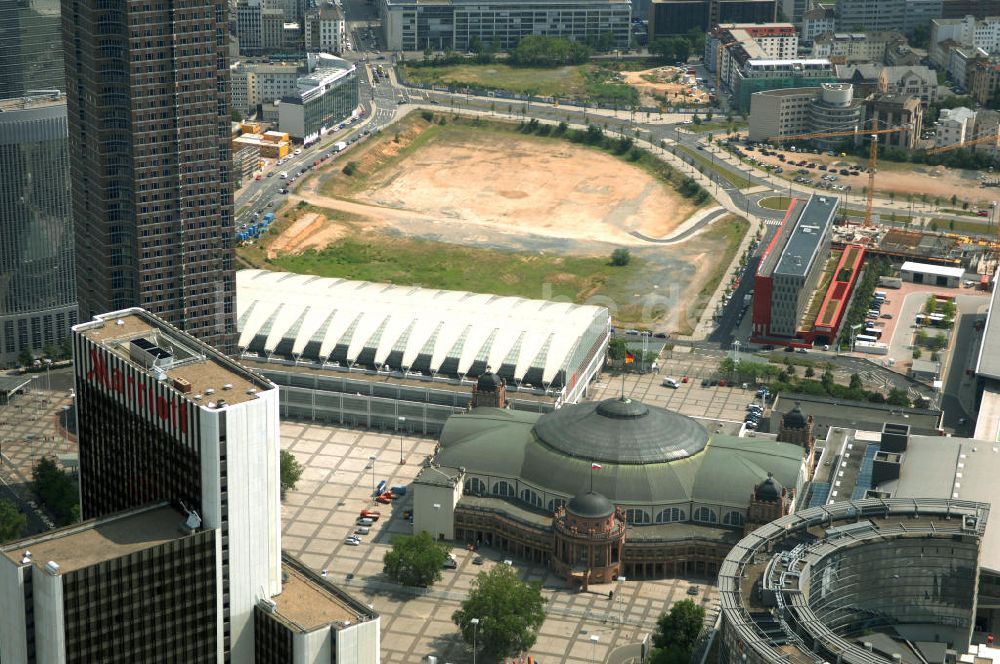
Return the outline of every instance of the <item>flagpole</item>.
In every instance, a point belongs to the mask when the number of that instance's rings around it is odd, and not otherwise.
[[[594,466],[593,461],[591,465],[590,476],[590,491],[592,494],[593,490],[593,480]]]

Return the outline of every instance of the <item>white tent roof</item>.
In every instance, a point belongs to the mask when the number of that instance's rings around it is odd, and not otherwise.
[[[448,358],[457,362],[457,372],[464,375],[478,359],[497,371],[506,362],[514,365],[514,378],[521,381],[531,368],[542,370],[542,383],[551,383],[595,324],[604,331],[611,324],[607,309],[602,307],[357,281],[257,270],[237,271],[237,290],[239,347],[247,349],[255,339],[265,338],[261,351],[271,354],[284,339],[288,352],[297,356],[305,352],[310,341],[316,342],[307,359],[327,358],[337,345],[347,346],[347,361],[354,363],[364,349],[374,350],[374,363],[382,365],[393,351],[402,352],[401,366],[409,368],[420,353],[431,355],[430,368],[436,372]]]

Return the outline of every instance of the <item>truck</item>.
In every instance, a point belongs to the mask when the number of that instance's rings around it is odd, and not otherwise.
[[[262,221],[263,226],[267,226],[271,224],[275,219],[275,214],[269,212],[263,216]]]
[[[900,277],[880,276],[879,279],[879,286],[886,288],[899,289],[902,285],[902,280]]]
[[[334,144],[333,149],[333,153],[339,153],[347,148],[347,143],[342,141]]]

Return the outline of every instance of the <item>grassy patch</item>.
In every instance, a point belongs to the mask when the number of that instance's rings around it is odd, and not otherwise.
[[[778,196],[776,197],[768,197],[760,199],[758,204],[764,208],[777,211],[783,211],[787,210],[791,200],[788,196]]]
[[[305,274],[400,284],[415,284],[427,287],[533,298],[562,299],[581,302],[594,293],[619,287],[642,270],[642,261],[634,258],[627,267],[613,267],[605,257],[542,255],[468,247],[412,238],[357,235],[339,240],[320,251],[310,250],[298,255],[282,256],[270,262],[269,268]]]
[[[403,65],[404,78],[414,83],[464,88],[468,87],[506,91],[524,95],[620,103],[623,109],[638,101],[638,93],[630,86],[614,81],[615,72],[636,67],[640,64],[623,61],[562,66],[553,68],[517,67],[501,63],[478,64],[466,63],[435,66]],[[507,106],[517,107],[515,102],[497,99],[496,104],[497,110],[503,110]]]
[[[747,179],[741,176],[731,172],[697,150],[693,150],[685,146],[677,145],[678,151],[694,159],[695,164],[701,166],[703,171],[705,170],[713,172],[736,188],[743,189],[748,187]]]
[[[514,67],[505,64],[495,63],[481,65],[469,63],[438,66],[420,66],[404,65],[403,70],[404,78],[415,83],[454,86],[469,86],[542,96],[573,98],[583,96],[586,92],[587,81],[584,69],[591,65],[575,65],[551,68]]]
[[[727,217],[714,223],[702,236],[716,240],[720,246],[718,255],[720,260],[715,261],[712,272],[703,279],[703,285],[689,309],[681,327],[676,331],[683,335],[690,334],[693,330],[688,321],[698,321],[710,299],[729,270],[738,250],[741,241],[748,231],[750,224],[746,219],[735,217]]]
[[[704,121],[700,124],[694,124],[685,126],[683,131],[693,133],[716,133],[720,138],[732,133],[744,131],[748,128],[748,123],[734,120],[733,122],[717,121],[713,119],[713,121]]]
[[[991,235],[991,226],[987,223],[968,220],[958,220],[939,218],[935,218],[931,220],[929,227],[933,230],[944,232],[949,232],[968,233],[982,235]]]

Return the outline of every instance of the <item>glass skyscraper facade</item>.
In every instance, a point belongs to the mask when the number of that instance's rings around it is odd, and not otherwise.
[[[0,0],[0,69],[0,99],[25,96],[28,91],[49,90],[65,90],[65,82],[62,45],[62,23],[59,0]]]
[[[60,5],[59,0],[0,0],[0,175],[0,366],[7,367],[34,357],[58,352],[68,339],[70,326],[76,323],[76,306],[67,122]]]

